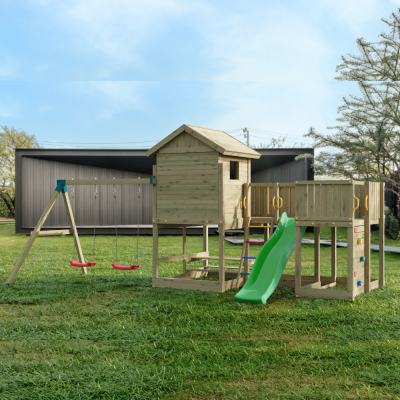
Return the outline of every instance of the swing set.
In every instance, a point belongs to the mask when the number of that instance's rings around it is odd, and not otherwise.
[[[114,211],[114,218],[116,234],[116,253],[114,263],[112,263],[112,268],[120,270],[133,270],[139,268],[138,253],[139,249],[138,242],[140,215],[140,211],[138,206],[137,250],[135,260],[133,264],[129,266],[123,266],[118,261],[118,246],[117,242],[118,236],[117,226],[116,205],[117,194],[115,185],[120,184],[138,184],[137,196],[139,200],[141,197],[141,184],[151,184],[155,185],[155,179],[117,179],[86,180],[57,180],[57,186],[53,194],[41,216],[25,247],[11,273],[7,280],[7,284],[13,282],[28,253],[45,222],[60,193],[62,194],[72,232],[74,239],[74,252],[73,259],[70,264],[81,269],[83,274],[87,273],[87,267],[96,266],[95,257],[96,216],[97,185],[113,185]],[[85,262],[75,222],[69,197],[67,194],[67,185],[72,185],[71,195],[74,199],[74,185],[94,185],[94,208],[95,216],[92,257],[90,262]],[[79,260],[75,260],[75,254],[76,252]]]

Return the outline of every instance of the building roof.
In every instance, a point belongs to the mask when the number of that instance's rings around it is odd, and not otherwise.
[[[185,131],[223,155],[226,155],[249,158],[253,158],[257,159],[261,157],[261,154],[231,136],[223,131],[200,127],[183,124],[183,125],[150,149],[146,154],[149,157],[156,157],[156,152],[181,133]]]

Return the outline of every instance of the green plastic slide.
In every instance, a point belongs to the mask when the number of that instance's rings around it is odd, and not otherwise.
[[[285,212],[281,216],[277,227],[270,239],[263,246],[256,259],[251,272],[241,291],[235,295],[235,300],[239,302],[246,302],[256,304],[265,304],[267,300],[276,288],[284,270],[285,266],[295,247],[295,222],[294,218],[288,218]],[[302,227],[301,232],[301,236],[303,237],[306,227]]]

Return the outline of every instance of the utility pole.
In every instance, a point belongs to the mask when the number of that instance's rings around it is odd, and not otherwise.
[[[243,129],[244,137],[245,138],[247,138],[247,146],[249,146],[249,132],[247,128],[245,128]]]

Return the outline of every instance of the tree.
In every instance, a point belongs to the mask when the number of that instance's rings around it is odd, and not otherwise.
[[[0,132],[0,201],[3,201],[7,208],[9,216],[13,218],[15,217],[15,200],[14,196],[15,190],[15,148],[40,148],[35,135],[30,135],[22,130],[18,130],[14,128],[0,125],[2,132]]]
[[[285,142],[287,138],[287,136],[279,136],[277,137],[273,137],[271,138],[269,143],[265,144],[266,143],[261,143],[257,146],[258,145],[250,145],[250,147],[255,149],[272,148],[283,148]],[[305,143],[301,142],[297,143],[296,141],[294,144],[289,146],[284,146],[288,148],[305,147]]]
[[[335,177],[343,177],[355,179],[368,179],[387,182],[391,184],[391,190],[398,195],[398,209],[400,213],[400,83],[400,8],[396,13],[392,13],[389,19],[382,19],[390,32],[380,34],[377,42],[368,42],[362,38],[356,40],[360,54],[341,56],[341,62],[336,69],[339,74],[335,79],[339,81],[356,81],[362,96],[351,95],[343,98],[343,104],[337,109],[340,115],[337,119],[339,125],[327,128],[336,131],[332,134],[324,135],[315,131],[312,127],[305,136],[314,139],[314,148],[321,149],[314,158],[314,168],[317,175],[323,174]],[[311,157],[309,155],[303,155],[299,158]]]

